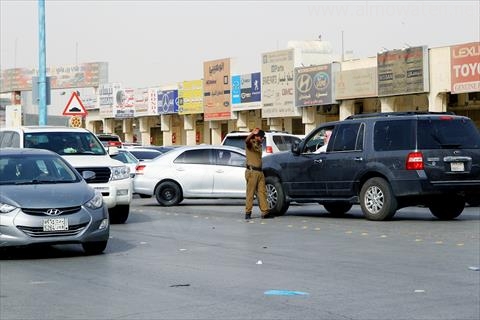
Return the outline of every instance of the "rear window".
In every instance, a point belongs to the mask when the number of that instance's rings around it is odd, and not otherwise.
[[[480,148],[480,134],[478,130],[470,120],[463,118],[455,118],[446,116],[438,119],[418,120],[418,149],[442,149],[454,148],[473,149]]]
[[[299,142],[301,139],[297,137],[293,136],[289,136],[275,135],[273,137],[273,141],[280,151],[285,151],[290,150],[293,143],[295,142]]]
[[[223,145],[236,147],[238,148],[245,149],[245,140],[247,136],[228,136],[230,137],[226,137],[223,143]],[[266,139],[264,139],[263,142],[262,146],[262,150],[265,151],[266,147]]]

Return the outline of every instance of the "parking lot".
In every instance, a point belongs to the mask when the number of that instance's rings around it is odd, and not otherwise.
[[[260,220],[258,211],[254,211],[252,222],[243,221],[243,202],[239,200],[186,200],[176,207],[160,207],[153,198],[145,199],[135,198],[127,224],[112,225],[110,239],[105,254],[87,257],[77,245],[57,246],[45,249],[28,249],[6,253],[0,261],[0,319],[9,319],[251,319],[478,319],[480,295],[480,272],[476,271],[480,263],[480,208],[469,208],[455,221],[441,221],[433,217],[427,209],[414,207],[400,210],[392,221],[375,222],[364,220],[357,205],[343,218],[332,217],[319,205],[292,205],[287,215],[270,220]]]

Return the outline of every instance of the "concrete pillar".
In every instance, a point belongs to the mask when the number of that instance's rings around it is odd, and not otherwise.
[[[293,122],[291,117],[287,118],[284,118],[283,121],[283,130],[288,132],[291,133],[292,133],[293,129]]]
[[[340,106],[339,107],[339,119],[342,120],[351,115],[354,115],[355,111],[355,100],[343,100]]]
[[[196,120],[196,114],[185,114],[187,115],[183,115],[184,121],[184,131],[186,136],[186,140],[185,144],[188,145],[196,145],[196,123],[195,118]]]
[[[103,133],[113,133],[115,132],[114,123],[114,119],[108,118],[110,119],[103,119]]]
[[[130,119],[123,119],[122,124],[122,130],[124,134],[125,138],[124,141],[127,142],[133,142],[133,128],[132,123],[133,125],[133,119],[129,118]]]
[[[381,108],[380,112],[395,112],[395,104],[394,106],[395,101],[395,97],[388,97],[384,98],[380,98],[381,106]]]
[[[282,131],[283,129],[283,118],[269,118],[267,119],[267,123],[269,126],[271,131]]]
[[[211,133],[211,144],[214,145],[220,145],[222,141],[222,139],[221,126],[219,121],[210,121],[209,124],[210,129]]]
[[[138,118],[140,137],[139,138],[139,142],[143,145],[150,145],[151,137],[149,121],[149,117],[140,117],[142,118]]]
[[[447,92],[430,92],[428,96],[428,102],[429,104],[428,111],[435,112],[446,112],[447,110]]]
[[[310,132],[315,128],[317,127],[316,120],[316,106],[312,106],[314,107],[306,107],[302,108],[302,122],[304,125],[304,131],[306,134]]]
[[[172,141],[171,119],[171,115],[161,115],[161,128],[163,135],[163,143],[165,146],[169,146],[173,144]]]
[[[238,110],[237,115],[236,125],[239,131],[249,131],[248,124],[248,115],[249,111],[239,111]]]

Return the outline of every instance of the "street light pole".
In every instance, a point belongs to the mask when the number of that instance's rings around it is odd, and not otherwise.
[[[46,57],[45,24],[45,0],[39,0],[38,3],[39,27],[39,67],[38,84],[32,84],[34,85],[38,85],[39,101],[39,120],[38,124],[41,126],[47,124],[47,104],[46,106],[47,98],[46,71]]]

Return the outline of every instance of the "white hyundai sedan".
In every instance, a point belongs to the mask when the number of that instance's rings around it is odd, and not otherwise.
[[[245,171],[246,159],[244,150],[235,147],[207,145],[199,145],[195,146],[185,146],[176,148],[148,162],[142,162],[137,165],[135,177],[133,181],[134,187],[134,192],[143,197],[155,196],[159,204],[163,206],[173,206],[179,204],[184,198],[235,198],[240,199],[245,198],[246,193]]]

